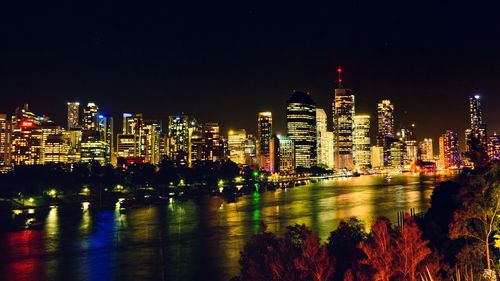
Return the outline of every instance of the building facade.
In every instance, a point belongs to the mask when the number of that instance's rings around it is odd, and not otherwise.
[[[295,163],[297,167],[311,168],[317,165],[317,140],[316,117],[316,105],[308,93],[295,91],[287,102],[287,127],[288,137],[294,141],[295,145]]]

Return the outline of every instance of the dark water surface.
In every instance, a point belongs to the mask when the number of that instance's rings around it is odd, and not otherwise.
[[[355,216],[370,224],[376,216],[386,216],[395,221],[398,211],[407,211],[411,208],[424,212],[429,206],[429,201],[435,183],[444,179],[431,176],[395,176],[389,183],[383,176],[364,176],[356,178],[330,180],[294,188],[244,196],[237,199],[237,203],[226,203],[220,197],[208,196],[185,202],[171,201],[169,205],[153,206],[130,210],[121,215],[118,210],[94,211],[90,208],[78,209],[68,209],[61,207],[51,209],[46,219],[44,227],[39,230],[29,230],[0,234],[0,280],[192,280],[227,280],[238,273],[239,253],[247,239],[259,230],[259,222],[264,220],[270,231],[280,234],[291,224],[304,223],[315,231],[324,240],[337,225],[340,219]]]

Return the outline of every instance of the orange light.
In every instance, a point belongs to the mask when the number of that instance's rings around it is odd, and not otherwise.
[[[33,127],[34,123],[31,121],[22,121],[21,123],[21,127]]]

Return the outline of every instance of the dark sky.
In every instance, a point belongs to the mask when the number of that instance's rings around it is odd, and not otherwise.
[[[403,122],[416,122],[418,138],[430,137],[435,138],[447,128],[456,128],[462,138],[468,121],[467,97],[476,89],[482,93],[484,117],[490,131],[500,130],[500,36],[500,1],[480,1],[441,3],[446,1],[372,1],[368,4],[353,0],[318,4],[311,1],[165,1],[161,4],[147,4],[143,1],[117,1],[113,3],[77,1],[10,1],[0,6],[0,111],[11,114],[16,106],[28,102],[35,113],[48,115],[65,125],[65,102],[72,100],[83,102],[94,101],[107,113],[118,116],[123,112],[143,112],[146,118],[166,120],[169,114],[183,111],[194,115],[202,122],[218,121],[224,129],[241,127],[255,132],[257,111],[270,109],[274,115],[276,132],[285,132],[285,104],[293,89],[310,91],[314,100],[331,115],[331,97],[338,65],[344,66],[344,84],[355,91],[357,112],[372,114],[372,127],[376,127],[376,101],[389,97],[394,101],[397,113],[397,126]]]

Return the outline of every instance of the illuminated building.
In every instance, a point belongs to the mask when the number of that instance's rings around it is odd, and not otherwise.
[[[116,139],[117,147],[117,157],[126,159],[129,158],[138,158],[139,156],[138,152],[139,150],[138,148],[139,144],[137,136],[132,134],[118,134]]]
[[[300,167],[309,168],[317,165],[317,141],[316,118],[316,105],[308,93],[295,91],[287,102],[287,130],[289,138],[293,140],[295,144],[295,161],[296,167]]]
[[[0,114],[0,169],[3,169],[2,170],[6,167],[10,165],[10,130],[11,130],[9,121],[6,114]]]
[[[257,158],[256,154],[257,148],[257,141],[255,137],[253,135],[249,134],[244,142],[243,146],[244,152],[244,163],[247,165],[257,165]]]
[[[245,164],[245,157],[244,144],[247,138],[246,130],[244,129],[239,129],[235,130],[230,130],[228,133],[228,145],[229,153],[231,161],[232,161],[238,164]]]
[[[68,102],[67,105],[67,126],[68,130],[78,127],[80,122],[79,118],[80,106],[79,102]]]
[[[280,157],[279,153],[280,151],[280,147],[279,140],[277,136],[273,134],[270,139],[269,150],[269,170],[267,170],[271,173],[275,173],[279,172]]]
[[[291,174],[295,172],[296,163],[295,162],[295,158],[296,154],[294,141],[290,137],[273,135],[270,140],[270,172],[272,173],[281,172],[279,173]]]
[[[279,172],[286,173],[290,174],[295,172],[296,163],[295,162],[295,146],[294,141],[289,137],[283,136],[278,137],[279,141]]]
[[[394,106],[390,100],[383,100],[379,102],[377,107],[378,113],[378,118],[377,141],[377,146],[380,146],[384,147],[384,166],[390,166],[391,161],[390,156],[390,147],[392,142],[394,142],[395,135],[394,132]]]
[[[317,142],[319,143],[318,148],[319,148],[318,153],[318,164],[329,169],[333,169],[335,165],[334,156],[334,136],[333,132],[329,131],[318,132]]]
[[[34,165],[43,164],[43,131],[41,127],[40,118],[30,111],[26,103],[23,108],[17,108],[11,122],[12,126],[11,153],[11,160],[14,165]]]
[[[353,170],[354,166],[353,157],[353,143],[352,139],[353,135],[353,118],[355,110],[354,97],[351,90],[347,89],[342,86],[342,80],[340,76],[342,69],[338,68],[339,77],[338,82],[338,86],[335,90],[332,104],[333,116],[333,129],[335,140],[335,151],[334,156],[336,169],[342,169]]]
[[[371,152],[370,129],[370,116],[366,115],[354,115],[353,141],[353,158],[356,169],[360,170],[368,168],[371,166]]]
[[[421,160],[426,161],[431,161],[434,159],[433,148],[433,142],[431,138],[425,138],[424,140],[419,143],[419,147]]]
[[[142,133],[141,134],[142,137],[141,140],[143,144],[142,154],[144,157],[146,162],[154,164],[158,164],[161,159],[160,154],[161,156],[161,146],[162,130],[162,126],[161,121],[155,120],[148,120],[143,122],[144,123],[141,129]]]
[[[458,137],[457,133],[453,130],[447,130],[444,134],[440,136],[439,140],[440,160],[443,164],[445,169],[454,169],[459,168],[460,164],[459,144]]]
[[[499,161],[500,159],[500,135],[497,135],[495,131],[494,135],[489,136],[488,139],[487,151],[489,159],[492,161]]]
[[[376,168],[379,169],[384,167],[384,150],[382,146],[372,146],[371,149],[371,162],[372,168]]]
[[[80,151],[82,139],[82,132],[81,127],[76,127],[74,128],[63,132],[63,134],[67,135],[66,139],[69,139],[69,149],[67,159],[68,159],[68,163],[73,163],[80,162]]]
[[[269,171],[270,170],[269,147],[270,140],[272,133],[272,112],[258,112],[258,128],[256,148],[257,150],[257,156],[259,163],[259,167],[264,170]]]
[[[214,161],[223,160],[225,155],[224,154],[224,143],[220,136],[220,128],[218,123],[204,123],[203,126],[204,150],[204,160]]]
[[[318,165],[321,166],[332,169],[334,168],[334,137],[333,132],[327,131],[327,116],[325,111],[321,108],[317,108],[316,111],[317,138],[317,157]]]
[[[122,118],[123,116],[122,134],[132,134],[140,136],[142,127],[144,123],[143,118],[143,114],[139,113],[133,114],[127,113],[123,113]]]
[[[171,159],[177,162],[182,165],[191,165],[192,161],[196,160],[198,159],[192,159],[191,152],[191,136],[195,134],[199,129],[198,124],[195,119],[184,114],[180,114],[173,116],[169,116],[168,128],[167,143],[168,151],[167,156]]]
[[[93,103],[89,103],[84,107],[83,112],[83,117],[82,124],[83,130],[92,130],[96,131],[98,127],[98,110],[99,110],[97,105]]]
[[[48,135],[44,143],[44,163],[68,163],[68,154],[70,150],[70,140],[68,134],[64,134],[61,132],[57,134],[52,134]]]
[[[88,139],[87,141],[81,143],[81,156],[80,160],[87,163],[95,161],[102,165],[109,164],[109,148],[108,144],[104,141],[97,139],[96,140],[92,139]]]
[[[318,132],[323,132],[327,131],[327,115],[324,109],[320,108],[316,108],[316,127]]]
[[[391,143],[389,152],[390,154],[390,161],[391,161],[390,165],[392,168],[401,169],[404,163],[404,147],[403,143],[399,141],[396,141]]]
[[[472,145],[478,145],[483,148],[486,148],[487,142],[487,134],[486,125],[482,121],[482,113],[480,99],[480,95],[474,95],[469,98],[470,127],[466,131],[466,139],[467,151],[471,151],[473,149]],[[474,141],[477,144],[473,144]]]
[[[98,124],[99,140],[104,141],[107,145],[109,149],[108,154],[107,156],[106,154],[107,162],[108,163],[115,163],[117,162],[113,160],[115,154],[114,131],[114,121],[113,117],[105,116],[99,113],[98,118]]]

